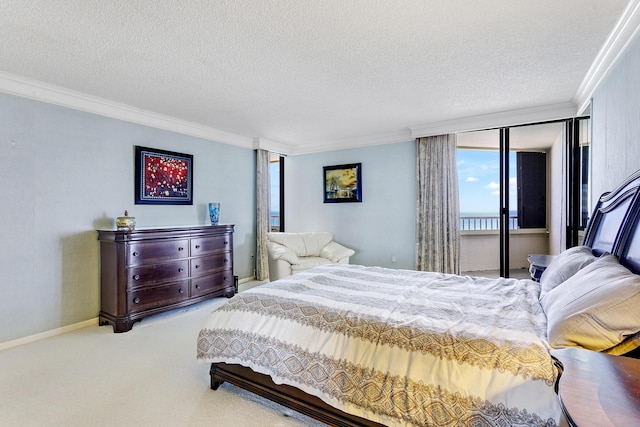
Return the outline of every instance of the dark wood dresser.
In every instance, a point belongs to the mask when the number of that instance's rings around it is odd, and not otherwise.
[[[131,330],[133,323],[151,315],[203,301],[218,296],[232,297],[237,291],[233,273],[233,237],[234,225],[219,225],[166,228],[152,228],[129,231],[99,230],[101,273],[101,309],[99,316],[99,325],[111,324],[115,332],[125,332]]]

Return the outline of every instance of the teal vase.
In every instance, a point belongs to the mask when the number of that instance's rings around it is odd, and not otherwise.
[[[209,209],[209,213],[211,224],[212,225],[218,225],[219,221],[220,211],[220,203],[216,202],[213,202],[208,204]]]

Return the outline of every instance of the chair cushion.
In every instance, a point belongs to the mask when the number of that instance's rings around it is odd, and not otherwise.
[[[341,245],[336,242],[332,241],[323,248],[320,252],[320,256],[328,259],[334,262],[342,262],[343,259],[353,256],[355,252],[353,249],[347,248]]]
[[[313,232],[291,233],[282,232],[280,233],[267,233],[268,240],[278,243],[291,249],[299,256],[303,257],[308,256],[319,256],[323,247],[333,240],[333,234],[330,232]]]
[[[311,268],[316,267],[321,265],[332,264],[332,262],[326,258],[316,257],[299,257],[300,262],[299,264],[291,265],[291,269],[293,274],[310,269]]]
[[[280,260],[285,261],[290,264],[299,264],[299,258],[295,252],[291,249],[283,245],[271,241],[267,241],[267,245],[268,255],[271,259],[276,260]]]

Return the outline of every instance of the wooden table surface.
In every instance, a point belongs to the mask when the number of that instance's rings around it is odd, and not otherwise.
[[[560,350],[553,350],[552,355],[562,364],[563,372],[558,383],[558,392],[562,407],[569,424],[582,427],[595,426],[601,427],[612,426],[640,426],[640,360],[622,356],[613,356],[596,352],[574,348],[568,348]]]

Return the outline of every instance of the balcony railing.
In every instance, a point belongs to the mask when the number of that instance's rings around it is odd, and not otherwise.
[[[481,230],[499,230],[499,217],[493,216],[467,216],[463,217],[460,217],[460,231]],[[271,231],[280,231],[280,216],[271,214],[270,217],[270,223]],[[518,227],[517,216],[509,216],[509,229],[517,229]]]
[[[499,230],[499,217],[495,216],[467,216],[463,217],[460,217],[460,231],[481,230]],[[517,216],[509,216],[508,229],[517,229],[518,225]]]
[[[280,216],[278,215],[270,215],[270,228],[272,232],[279,232],[280,230]]]

